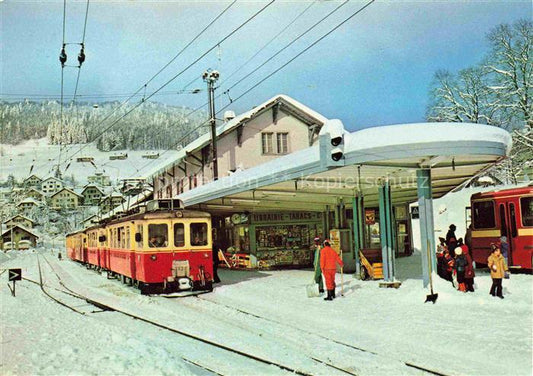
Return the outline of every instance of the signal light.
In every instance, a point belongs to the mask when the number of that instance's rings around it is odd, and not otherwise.
[[[326,167],[335,167],[344,165],[344,150],[345,138],[348,133],[346,132],[342,123],[339,119],[330,119],[322,127],[319,134],[319,141],[321,164]]]

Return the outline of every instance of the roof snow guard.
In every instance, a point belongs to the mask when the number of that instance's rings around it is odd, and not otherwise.
[[[293,210],[324,210],[325,205],[334,205],[341,199],[348,203],[356,192],[361,192],[365,198],[365,206],[377,204],[378,196],[377,187],[387,179],[391,185],[393,202],[401,203],[414,202],[417,198],[416,169],[431,168],[433,197],[438,198],[480,173],[508,155],[511,147],[511,138],[508,132],[499,128],[485,125],[465,123],[429,123],[407,124],[376,127],[348,133],[339,120],[329,120],[322,128],[318,145],[313,146],[206,184],[177,196],[186,207],[199,204],[213,204],[220,208],[224,206],[233,210],[273,210],[289,207]]]

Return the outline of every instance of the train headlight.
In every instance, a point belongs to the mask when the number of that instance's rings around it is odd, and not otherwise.
[[[207,253],[205,253],[203,254],[204,258],[209,258],[209,254]]]
[[[154,254],[150,256],[150,258],[152,261],[156,261],[157,260],[157,256]]]

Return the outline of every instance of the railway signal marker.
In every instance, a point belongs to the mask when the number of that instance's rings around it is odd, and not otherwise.
[[[15,282],[22,279],[22,273],[20,268],[16,269],[9,269],[8,272],[8,280],[13,282],[13,286],[11,287],[8,283],[8,286],[12,294],[12,296],[15,296]]]

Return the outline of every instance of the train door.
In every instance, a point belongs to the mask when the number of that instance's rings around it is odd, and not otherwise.
[[[507,238],[508,246],[508,252],[507,257],[509,266],[516,263],[514,252],[518,250],[518,243],[517,245],[518,238],[517,221],[516,208],[515,203],[511,202],[504,203],[500,203],[499,206],[500,226],[501,236],[505,236]]]
[[[508,239],[509,247],[509,252],[508,261],[509,265],[521,265],[518,259],[520,247],[519,244],[517,216],[516,211],[516,206],[514,202],[507,203],[509,219]]]

